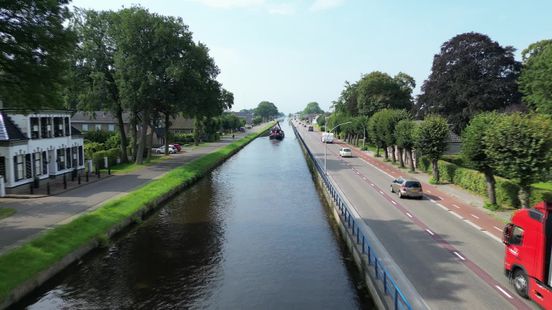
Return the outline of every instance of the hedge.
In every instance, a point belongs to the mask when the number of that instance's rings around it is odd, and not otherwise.
[[[487,188],[484,174],[475,170],[462,167],[450,162],[439,160],[438,167],[441,179],[443,181],[454,184],[482,196],[487,197]],[[496,184],[496,197],[498,205],[520,208],[520,202],[518,196],[519,190],[519,186],[507,179],[495,176]],[[533,188],[530,195],[531,205],[543,200],[552,201],[552,192],[541,189]],[[418,168],[427,173],[431,173],[431,167],[430,160],[426,157],[421,157],[418,161]]]
[[[121,153],[119,148],[115,148],[107,150],[95,152],[92,156],[92,159],[95,166],[99,166],[101,168],[108,168],[106,167],[105,166],[104,157],[107,157],[109,165],[112,166],[116,164],[117,163],[117,159],[120,158]]]

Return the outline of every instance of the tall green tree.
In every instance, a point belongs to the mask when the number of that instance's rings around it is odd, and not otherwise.
[[[340,113],[345,114],[352,116],[358,116],[358,101],[357,97],[358,97],[357,89],[358,83],[351,83],[346,80],[344,88],[341,93],[338,99],[333,102],[332,106],[336,113]]]
[[[414,135],[416,124],[412,120],[408,119],[402,119],[396,124],[395,129],[395,134],[396,144],[399,150],[400,156],[400,163],[401,167],[404,167],[403,156],[403,151],[405,151],[408,157],[409,161],[410,171],[413,172],[415,171],[415,167],[413,157],[414,139]]]
[[[491,166],[499,174],[515,182],[520,188],[519,197],[522,208],[528,208],[531,189],[531,184],[540,181],[549,174],[552,163],[552,128],[552,123],[549,118],[541,115],[523,115],[518,113],[503,115],[484,134],[485,154],[491,161]]]
[[[427,156],[431,162],[434,182],[439,183],[440,181],[440,176],[438,166],[438,161],[447,149],[447,141],[449,137],[449,128],[447,122],[443,117],[436,115],[429,115],[424,120],[416,129],[414,134],[415,146],[416,150],[420,152],[423,156]]]
[[[69,67],[69,57],[75,46],[75,34],[64,25],[70,16],[68,8],[69,0],[35,0],[31,1],[17,0],[2,1],[0,13],[0,101],[7,107],[36,111],[45,108],[62,108],[64,103],[63,92],[66,81],[66,73]]]
[[[422,86],[422,93],[419,97],[417,109],[420,115],[433,114],[438,114],[446,117],[454,132],[460,133],[474,115],[484,111],[492,111],[505,108],[510,105],[518,103],[520,99],[517,83],[521,65],[514,58],[514,48],[509,46],[503,47],[483,34],[471,32],[458,35],[443,44],[439,54],[434,56],[431,74]]]
[[[267,101],[263,101],[261,102],[260,102],[255,110],[255,115],[261,116],[265,122],[277,116],[279,112],[277,107],[271,102]]]
[[[309,103],[308,103],[304,110],[302,112],[303,115],[314,114],[322,114],[325,112],[318,106],[320,105],[316,102],[311,102]]]
[[[412,105],[412,100],[411,95],[414,84],[412,78],[402,72],[394,78],[385,73],[376,71],[363,76],[357,84],[356,89],[358,113],[369,117],[378,111],[386,108],[393,109],[403,109],[410,110]]]
[[[524,102],[531,108],[537,112],[552,115],[552,40],[543,40],[532,44],[522,52],[523,65],[519,82]]]
[[[496,182],[494,176],[494,170],[492,167],[492,159],[487,156],[485,140],[487,132],[490,128],[494,127],[499,115],[495,113],[488,112],[477,115],[473,118],[465,129],[462,134],[462,140],[461,153],[463,157],[469,164],[472,168],[476,169],[484,174],[487,186],[487,193],[490,205],[496,205]]]

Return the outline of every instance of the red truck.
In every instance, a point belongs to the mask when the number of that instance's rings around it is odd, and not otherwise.
[[[546,202],[541,202],[529,209],[522,209],[515,212],[512,217],[511,222],[504,227],[503,241],[505,245],[505,253],[504,266],[506,274],[512,281],[516,291],[520,296],[531,299],[545,309],[552,309],[552,262],[551,258],[552,244],[552,203]]]

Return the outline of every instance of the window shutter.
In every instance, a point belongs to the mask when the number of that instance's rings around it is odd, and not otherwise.
[[[31,154],[26,154],[25,157],[25,177],[28,178],[32,178],[32,167]]]
[[[47,168],[47,163],[48,165],[47,158],[47,152],[43,151],[42,154],[42,165],[43,175],[46,175],[48,173]]]

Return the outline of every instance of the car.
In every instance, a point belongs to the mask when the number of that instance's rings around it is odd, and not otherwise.
[[[165,152],[165,146],[159,146],[161,147],[153,148],[152,151],[156,154],[164,154]],[[169,150],[169,154],[175,154],[177,151],[175,147],[170,145],[169,144],[168,152]]]
[[[312,132],[313,130],[313,126],[308,126],[308,131]]]
[[[414,198],[423,199],[423,192],[421,183],[417,180],[413,179],[407,179],[400,177],[397,179],[393,180],[390,186],[392,193],[398,193],[399,198],[410,197]]]
[[[325,132],[322,134],[321,141],[323,143],[333,143],[334,138],[334,134],[333,133]]]
[[[180,152],[182,150],[182,146],[180,144],[176,144],[176,143],[174,144],[170,144],[169,147],[172,146],[176,149],[177,152]]]
[[[341,148],[339,151],[339,155],[342,157],[352,157],[352,150],[349,148]]]

